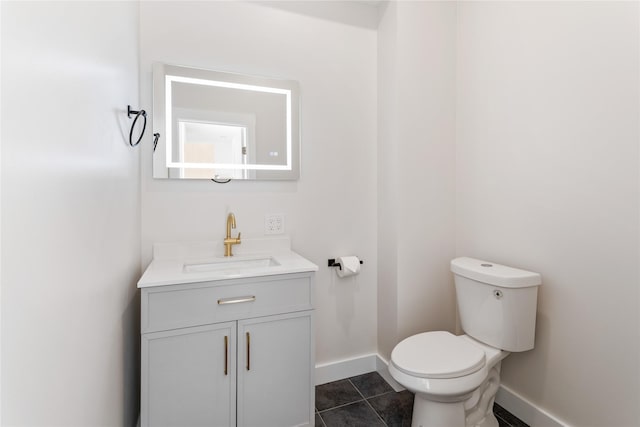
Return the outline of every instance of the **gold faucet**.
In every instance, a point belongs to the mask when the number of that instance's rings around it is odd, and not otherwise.
[[[231,237],[231,228],[236,229],[236,221],[234,213],[229,213],[227,218],[226,227],[226,236],[224,240],[225,252],[225,257],[233,256],[232,250],[232,246],[236,244],[240,244],[241,242],[240,238],[242,233],[238,233],[238,235],[235,239]]]

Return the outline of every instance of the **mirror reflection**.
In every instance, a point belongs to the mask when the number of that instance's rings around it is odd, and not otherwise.
[[[298,84],[293,81],[262,78],[237,74],[160,64],[155,64],[154,69],[154,131],[162,134],[154,151],[154,178],[195,179],[297,179],[299,175],[299,161]]]

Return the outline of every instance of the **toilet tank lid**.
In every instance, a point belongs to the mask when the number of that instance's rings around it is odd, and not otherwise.
[[[481,282],[501,287],[514,288],[537,286],[541,284],[541,275],[537,273],[510,267],[490,262],[467,257],[460,257],[451,261],[451,271],[455,274]]]

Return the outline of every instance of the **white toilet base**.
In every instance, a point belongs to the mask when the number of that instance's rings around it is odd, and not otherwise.
[[[411,427],[444,427],[465,426],[465,419],[464,402],[447,403],[431,401],[420,396],[416,395],[414,399],[414,403]]]
[[[415,394],[412,421],[412,427],[498,427],[498,422],[493,413],[493,404],[499,387],[501,362],[491,368],[487,377],[480,386],[470,396],[463,400],[455,402],[441,402],[430,399],[419,393]]]

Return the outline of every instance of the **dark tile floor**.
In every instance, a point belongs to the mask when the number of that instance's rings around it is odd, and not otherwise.
[[[413,394],[408,391],[395,392],[391,386],[376,372],[366,374],[321,385],[316,386],[316,410],[315,423],[317,427],[372,427],[376,426],[401,427],[410,427],[413,404]],[[529,426],[495,403],[494,411],[500,427],[527,427]]]

